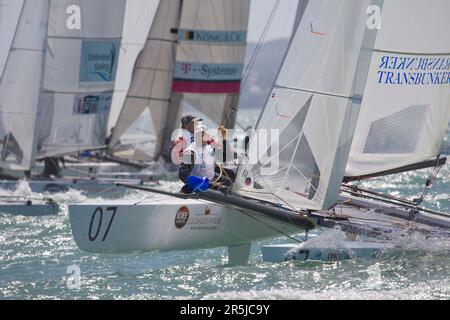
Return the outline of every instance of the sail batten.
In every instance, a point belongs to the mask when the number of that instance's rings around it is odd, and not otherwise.
[[[335,94],[330,92],[318,91],[311,90],[304,88],[290,86],[284,85],[275,85],[275,87],[273,88],[286,89],[296,91],[304,92],[308,93],[312,93],[326,96],[330,96],[335,97],[347,99],[357,99],[361,100],[363,98],[362,97],[358,95],[354,95],[350,96],[351,95],[345,95]]]

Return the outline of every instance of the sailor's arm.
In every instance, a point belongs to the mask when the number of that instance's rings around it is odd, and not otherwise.
[[[187,183],[187,179],[191,174],[194,164],[194,152],[190,151],[186,151],[183,155],[182,161],[179,166],[178,176],[181,181],[186,184]]]

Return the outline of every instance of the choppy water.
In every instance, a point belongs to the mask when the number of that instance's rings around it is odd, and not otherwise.
[[[425,240],[419,235],[407,240],[403,248],[382,255],[376,259],[360,259],[331,263],[306,262],[298,264],[289,263],[273,264],[261,262],[260,249],[263,244],[286,241],[282,238],[254,244],[249,266],[225,267],[226,252],[223,248],[209,250],[143,253],[122,255],[103,255],[91,254],[80,251],[72,239],[67,210],[57,216],[39,217],[20,217],[0,214],[0,299],[68,299],[77,298],[100,299],[346,299],[450,299],[450,240]],[[405,196],[416,196],[421,193],[426,174],[421,172],[404,174],[394,179],[379,179],[371,183],[370,187]],[[430,193],[427,204],[431,207],[450,212],[450,165],[442,170],[440,178]],[[85,199],[79,192],[72,191],[65,194],[55,195],[56,200],[71,203]],[[79,288],[74,287],[68,277],[71,266],[80,267],[81,281]],[[16,192],[23,194],[29,193],[24,185]]]
[[[410,299],[450,299],[450,240],[427,240],[415,235],[403,242],[403,246],[395,251],[383,254],[377,259],[360,259],[329,263],[312,262],[273,264],[261,262],[260,251],[261,245],[286,241],[282,238],[254,244],[249,266],[229,267],[224,266],[226,251],[221,248],[208,250],[142,253],[137,254],[105,255],[91,254],[80,251],[72,239],[67,210],[55,217],[19,217],[0,213],[0,299],[7,299],[182,299]],[[422,192],[427,171],[374,180],[368,187],[404,196],[418,196]],[[426,206],[450,212],[450,166],[446,165],[427,198]],[[73,191],[53,196],[57,200],[66,203],[81,201],[84,197],[78,192]],[[82,276],[78,287],[68,277],[71,268],[79,268]],[[325,236],[324,241],[338,240],[339,235],[331,234]],[[31,194],[23,184],[16,194]]]

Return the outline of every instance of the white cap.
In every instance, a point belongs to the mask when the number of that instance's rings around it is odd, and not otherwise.
[[[198,132],[206,132],[206,134],[208,130],[207,126],[206,126],[202,124],[198,124],[195,128],[195,131]]]

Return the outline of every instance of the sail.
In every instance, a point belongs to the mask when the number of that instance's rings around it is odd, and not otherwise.
[[[7,12],[12,14],[11,19],[12,29],[15,29],[11,38],[4,40],[5,32],[1,31],[1,46],[9,47],[5,59],[6,64],[0,82],[0,138],[1,142],[0,157],[0,167],[15,170],[29,170],[34,163],[36,121],[41,117],[38,104],[41,91],[42,71],[45,47],[46,28],[49,8],[47,0],[16,1],[19,6],[14,9],[10,6]],[[5,26],[6,21],[1,21],[0,26]],[[7,1],[6,5],[12,5],[11,1]],[[7,11],[6,6],[1,12]],[[17,27],[13,27],[17,21]]]
[[[127,1],[125,13],[121,51],[119,58],[114,95],[108,123],[108,132],[116,125],[130,86],[136,61],[140,53],[143,49],[146,43],[160,1],[156,0],[151,1],[145,0],[135,0],[131,1]]]
[[[114,151],[115,155],[136,160],[154,160],[162,142],[162,137],[171,91],[176,35],[170,31],[178,27],[180,11],[180,0],[167,0],[160,1],[145,45],[136,62],[133,73],[132,82],[114,130],[110,146]],[[147,120],[140,131],[140,137],[148,142],[141,145],[141,151],[133,146],[125,146],[124,135],[138,120],[145,121],[141,117],[147,115]],[[131,143],[136,144],[136,139]]]
[[[328,208],[336,201],[340,188],[364,89],[365,79],[377,30],[368,29],[366,25],[368,6],[374,3],[381,5],[382,1],[338,0],[313,0],[308,2],[292,39],[287,53],[276,80],[272,94],[269,98],[258,122],[256,134],[252,139],[250,146],[249,163],[241,166],[238,172],[234,190],[246,196],[272,202],[297,209],[307,209],[316,210]]]
[[[50,7],[47,42],[48,48],[46,55],[43,91],[40,102],[40,106],[45,117],[41,122],[38,140],[37,153],[38,157],[48,157],[98,148],[104,145],[109,112],[112,100],[121,41],[125,4],[125,0],[55,0],[50,2]]]
[[[17,29],[23,6],[25,0],[0,0],[0,78],[2,77],[3,71],[5,67],[6,61],[9,54],[13,39]]]
[[[163,151],[164,146],[170,143],[172,132],[179,127],[180,103],[187,102],[214,122],[233,126],[239,94],[246,44],[246,37],[249,9],[249,0],[185,0],[183,1],[161,1],[150,34],[149,39],[135,67],[132,83],[126,100],[113,133],[113,138],[110,144],[116,155],[137,160],[156,160]],[[141,132],[140,139],[130,139],[128,147],[125,133],[133,127],[135,132]]]
[[[183,2],[183,8],[178,35],[178,42],[174,76],[173,91],[184,94],[182,98],[201,112],[205,114],[216,124],[222,124],[226,117],[236,113],[231,108],[237,107],[238,98],[245,54],[250,1],[246,0],[188,0]],[[229,123],[230,128],[235,123]]]
[[[450,11],[450,2],[446,0],[423,1],[419,0],[391,0],[385,2],[381,18],[382,24],[377,36],[365,93],[346,172],[347,178],[375,175],[382,172],[394,171],[399,168],[414,168],[414,165],[437,157],[440,152],[442,140],[445,135],[450,117],[450,41],[441,33],[450,29],[450,22],[446,14]]]
[[[163,153],[168,150],[167,146],[170,142],[171,132],[179,127],[179,120],[182,115],[182,106],[187,105],[194,109],[194,113],[201,117],[206,116],[208,120],[217,125],[221,124],[228,128],[234,127],[238,104],[240,87],[243,72],[250,5],[250,0],[184,0],[178,35],[178,40],[174,70],[173,92],[167,118],[165,134],[165,149]]]

